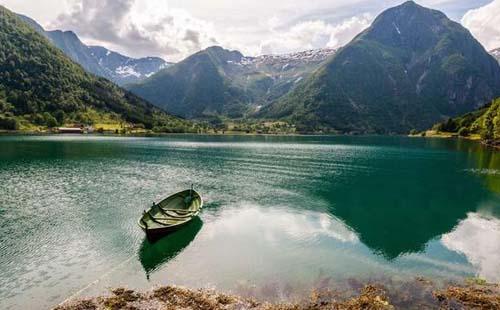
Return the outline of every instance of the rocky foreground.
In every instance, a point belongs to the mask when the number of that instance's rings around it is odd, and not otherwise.
[[[148,292],[138,292],[122,288],[112,290],[110,295],[89,299],[74,300],[53,309],[58,310],[125,309],[181,309],[204,310],[232,309],[279,310],[370,309],[500,309],[500,285],[483,283],[479,281],[471,281],[463,285],[451,285],[438,289],[432,282],[422,279],[416,279],[415,281],[401,284],[388,290],[385,286],[374,284],[366,285],[360,289],[358,294],[346,297],[345,293],[329,290],[313,291],[308,299],[301,302],[291,303],[267,303],[241,297],[222,294],[208,290],[194,290],[173,286],[160,287]]]

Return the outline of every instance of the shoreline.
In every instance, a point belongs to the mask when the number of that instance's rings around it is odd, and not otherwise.
[[[191,133],[187,132],[183,133],[171,133],[149,132],[123,133],[106,132],[102,133],[95,132],[91,133],[62,133],[46,131],[16,131],[0,130],[0,136],[6,136],[10,135],[15,136],[93,136],[124,137],[150,137],[173,136],[250,136],[248,137],[257,136],[293,137],[378,137],[402,137],[425,138],[458,138],[460,137],[442,135],[442,136],[427,136],[400,134],[359,134],[337,133],[252,133],[236,132],[232,131],[221,133],[206,132],[200,133]],[[478,140],[470,140],[474,142]]]
[[[21,136],[25,135],[26,136],[98,136],[121,137],[151,137],[174,136],[247,136],[251,137],[258,136],[289,137],[354,137],[373,136],[402,137],[407,137],[408,135],[395,135],[359,134],[345,134],[323,133],[250,133],[236,132],[214,133],[210,132],[202,133],[163,133],[149,132],[117,134],[112,132],[96,133],[65,133],[49,132],[27,131],[10,131],[0,130],[0,136],[4,135]]]
[[[472,136],[462,137],[454,133],[427,131],[423,133],[406,135],[402,134],[345,134],[323,133],[313,133],[309,134],[305,133],[250,133],[236,132],[214,133],[210,132],[202,133],[162,133],[150,132],[128,133],[115,133],[111,132],[97,133],[63,133],[51,132],[29,131],[16,131],[0,130],[0,136],[66,136],[119,137],[138,137],[149,138],[175,136],[217,136],[260,137],[368,137],[372,136],[391,137],[404,137],[430,139],[449,139],[470,141],[489,149],[496,151],[500,151],[500,142],[497,144],[488,143],[482,140],[476,135]]]
[[[466,136],[460,136],[456,133],[448,132],[438,132],[434,130],[429,130],[418,134],[409,134],[408,137],[417,138],[426,138],[445,139],[449,139],[462,140],[474,142],[479,144],[487,148],[492,149],[496,151],[500,150],[500,142],[495,144],[484,141],[481,138],[478,134]]]
[[[361,309],[390,309],[423,308],[430,309],[439,308],[444,309],[467,308],[496,309],[500,308],[500,284],[491,284],[479,279],[470,279],[464,283],[460,284],[449,283],[444,285],[439,285],[429,280],[421,278],[416,278],[412,281],[397,283],[356,283],[352,293],[333,288],[312,288],[309,296],[300,300],[273,302],[237,295],[221,293],[214,290],[202,289],[191,289],[174,285],[154,287],[148,291],[139,292],[123,288],[112,289],[108,294],[90,298],[82,298],[68,301],[54,307],[54,310],[125,309],[135,309],[139,310],[154,309],[185,309],[202,310],[235,309],[274,310],[294,310]]]

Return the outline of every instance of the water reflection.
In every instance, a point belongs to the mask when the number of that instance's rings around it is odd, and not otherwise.
[[[479,275],[498,279],[498,227],[494,219],[500,218],[500,154],[464,140],[412,139],[397,137],[240,137],[176,136],[153,139],[50,136],[0,138],[0,180],[7,180],[0,188],[0,218],[5,224],[0,229],[0,299],[13,308],[25,307],[34,299],[39,306],[48,308],[57,300],[87,284],[132,255],[139,258],[121,274],[110,276],[110,287],[136,283],[141,279],[147,289],[151,283],[144,280],[144,273],[152,279],[194,287],[207,284],[231,290],[236,283],[261,284],[271,281],[309,286],[320,276],[336,278],[366,278],[378,274],[403,276],[456,277]],[[167,192],[175,192],[186,187],[194,179],[207,201],[213,203],[191,225],[154,245],[144,241],[139,248],[132,246],[144,236],[135,223],[144,206],[161,198]]]
[[[476,211],[481,202],[491,198],[491,190],[500,185],[500,175],[493,176],[489,174],[479,177],[471,177],[471,173],[463,170],[463,162],[474,162],[473,166],[477,167],[477,161],[483,162],[481,166],[493,169],[500,167],[497,155],[484,150],[479,153],[482,157],[477,156],[477,147],[467,144],[457,144],[462,151],[450,156],[442,147],[422,154],[405,154],[405,149],[392,153],[388,152],[372,159],[369,164],[376,169],[350,171],[348,182],[338,182],[339,177],[325,175],[320,186],[308,194],[330,202],[329,212],[340,219],[358,234],[361,241],[375,252],[391,260],[403,254],[420,252],[424,251],[427,243],[431,240],[449,232],[462,220],[466,218],[468,213]],[[489,188],[482,185],[485,180]],[[433,144],[441,141],[432,141]]]
[[[500,220],[495,218],[474,213],[470,213],[465,220],[464,220],[451,232],[442,236],[441,241],[448,249],[462,254],[466,256],[468,261],[477,269],[478,276],[494,282],[500,281]]]
[[[199,217],[195,217],[191,222],[179,230],[153,243],[151,243],[145,238],[139,250],[139,259],[148,279],[150,274],[175,257],[193,241],[203,225],[202,221]]]

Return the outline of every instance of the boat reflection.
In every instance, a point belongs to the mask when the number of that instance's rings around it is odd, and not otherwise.
[[[149,281],[150,274],[175,257],[193,241],[203,226],[203,222],[199,217],[195,217],[187,224],[182,228],[153,243],[150,242],[145,238],[139,250],[138,257]]]

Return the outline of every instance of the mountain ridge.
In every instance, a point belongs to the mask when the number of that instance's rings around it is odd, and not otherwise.
[[[120,86],[127,84],[136,83],[145,79],[171,64],[158,57],[151,57],[135,58],[129,57],[101,46],[89,46],[83,43],[79,38],[77,34],[70,30],[65,31],[59,30],[46,30],[38,23],[33,19],[25,15],[17,14],[21,18],[35,29],[39,33],[46,37],[57,47],[73,60],[83,66],[89,72],[98,76],[106,78],[114,82]]]
[[[475,110],[500,94],[500,66],[461,24],[449,20],[444,13],[423,7],[409,0],[399,6],[384,11],[376,18],[370,27],[358,35],[306,81],[282,99],[264,108],[259,116],[270,118],[286,118],[298,123],[305,131],[332,130],[340,132],[386,133],[407,133],[411,128],[424,129],[442,119]]]
[[[95,76],[87,72],[78,64],[74,62],[48,40],[22,19],[2,6],[0,6],[0,69],[0,125],[8,123],[8,129],[16,129],[16,121],[48,127],[52,127],[70,122],[88,123],[93,116],[114,118],[118,121],[140,124],[149,129],[156,127],[167,128],[193,125],[188,122],[167,114],[149,103],[122,89],[106,79]]]
[[[162,70],[144,81],[134,85],[126,85],[132,92],[157,105],[182,116],[190,118],[201,118],[213,115],[221,115],[233,118],[249,117],[262,106],[284,95],[310,74],[324,61],[334,53],[335,49],[326,49],[306,51],[284,55],[265,55],[254,57],[248,57],[237,51],[231,51],[218,46],[213,46],[196,53],[169,68]]]
[[[492,50],[489,52],[496,60],[500,62],[500,48],[497,48]]]

